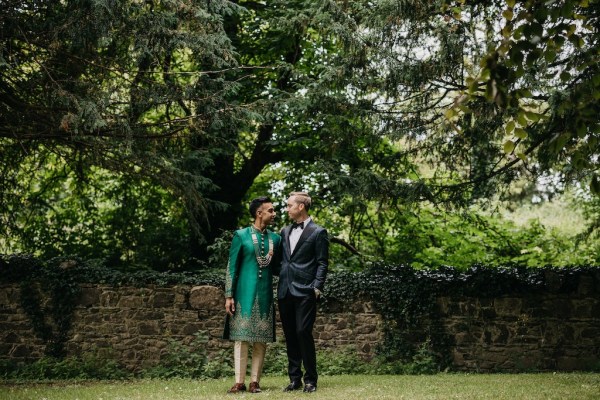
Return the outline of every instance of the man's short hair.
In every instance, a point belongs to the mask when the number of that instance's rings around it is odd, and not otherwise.
[[[272,203],[271,199],[269,197],[265,196],[261,196],[252,200],[249,205],[249,210],[251,217],[256,218],[256,214],[258,209],[260,208],[262,204],[267,203]]]
[[[312,200],[308,193],[304,192],[292,192],[291,194],[290,192],[290,197],[294,197],[296,202],[299,203],[304,204],[306,211],[309,211],[312,203]]]

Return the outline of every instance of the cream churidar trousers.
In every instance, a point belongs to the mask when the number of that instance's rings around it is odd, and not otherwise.
[[[244,383],[245,379],[248,360],[248,356],[249,342],[243,341],[235,341],[234,346],[234,363],[236,383]],[[253,342],[251,373],[251,382],[259,382],[261,376],[266,350],[266,343]]]

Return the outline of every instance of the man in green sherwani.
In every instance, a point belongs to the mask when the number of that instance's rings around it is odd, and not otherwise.
[[[235,341],[234,346],[235,383],[228,393],[242,392],[246,390],[245,381],[249,342],[253,344],[251,380],[248,392],[256,393],[261,391],[259,385],[266,349],[266,342],[275,342],[275,320],[273,296],[273,271],[280,261],[280,236],[266,229],[274,220],[276,214],[271,200],[267,197],[260,197],[251,201],[248,209],[255,222],[250,226],[236,231],[232,240],[226,274],[225,307],[227,314],[225,326],[224,338]]]

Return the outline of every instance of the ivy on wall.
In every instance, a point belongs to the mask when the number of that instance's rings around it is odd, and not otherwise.
[[[75,301],[81,290],[79,285],[67,274],[59,274],[50,269],[43,279],[35,280],[31,277],[22,281],[20,285],[21,305],[32,322],[34,333],[46,343],[46,355],[58,358],[62,358],[65,354],[64,344],[68,341]],[[48,305],[44,305],[42,299],[46,293],[50,301]],[[50,321],[46,318],[47,314]]]
[[[127,272],[114,270],[92,261],[85,261],[72,257],[60,257],[45,261],[37,259],[29,255],[0,256],[0,282],[20,284],[20,304],[30,320],[34,334],[45,343],[45,355],[60,358],[65,357],[65,345],[70,338],[70,331],[73,315],[83,283],[132,286],[139,287],[150,284],[161,286],[180,284],[191,284],[195,285],[206,284],[223,287],[222,274],[205,274],[201,277],[188,273],[173,274],[150,271]]]
[[[378,352],[388,360],[411,359],[426,346],[441,369],[449,365],[452,340],[445,332],[439,315],[436,311],[437,300],[440,296],[491,298],[514,294],[549,292],[558,293],[571,293],[577,290],[582,276],[587,276],[595,282],[594,286],[596,291],[600,291],[600,268],[594,266],[570,268],[547,267],[541,268],[528,268],[516,265],[497,268],[475,265],[466,270],[459,270],[452,267],[442,267],[435,269],[415,269],[406,265],[395,265],[377,264],[362,272],[351,272],[330,274],[326,286],[326,295],[330,302],[334,300],[348,302],[362,298],[372,301],[378,313],[382,315],[384,338]],[[328,307],[327,300],[323,306]]]
[[[64,277],[68,277],[78,284],[86,283],[91,284],[103,284],[117,286],[125,286],[142,287],[147,285],[166,286],[179,284],[186,285],[211,285],[223,288],[224,271],[202,271],[201,273],[185,272],[172,273],[166,272],[159,272],[152,270],[128,270],[114,269],[106,266],[98,260],[83,260],[77,257],[59,257],[44,261],[29,255],[0,255],[0,282],[9,283],[17,283],[30,278],[39,280],[48,279],[54,274]]]
[[[73,312],[80,290],[80,286],[67,268],[75,264],[75,260],[63,261],[45,262],[29,256],[11,256],[0,259],[0,271],[3,281],[18,283],[20,287],[20,302],[21,306],[29,318],[35,335],[44,342],[46,346],[45,351],[46,355],[59,358],[65,355],[64,346],[69,337]]]
[[[467,270],[460,270],[450,267],[442,267],[434,269],[417,269],[404,265],[376,264],[360,272],[341,272],[329,274],[326,284],[324,300],[322,306],[326,311],[335,301],[346,303],[362,300],[371,301],[383,318],[385,339],[378,352],[389,360],[414,357],[426,345],[442,367],[449,362],[450,338],[446,336],[436,311],[436,301],[439,296],[492,298],[510,294],[544,292],[571,293],[577,290],[583,276],[592,281],[594,290],[600,291],[600,268],[595,266],[571,268],[546,267],[542,268],[530,268],[511,266],[491,268],[483,265],[475,265]],[[0,282],[21,284],[21,303],[31,321],[37,336],[47,344],[47,354],[61,356],[68,337],[73,312],[81,283],[142,287],[146,285],[168,286],[175,285],[211,285],[223,288],[224,271],[203,271],[199,273],[170,273],[147,270],[134,272],[113,270],[95,262],[66,257],[42,261],[29,256],[0,256]],[[44,305],[42,293],[50,300]],[[417,331],[422,332],[418,338],[414,336]]]

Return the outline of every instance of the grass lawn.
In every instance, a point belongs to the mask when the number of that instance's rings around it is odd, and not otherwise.
[[[286,377],[264,377],[261,384],[264,390],[259,394],[225,395],[232,382],[228,380],[208,380],[204,381],[184,380],[139,380],[119,382],[66,382],[42,384],[3,384],[0,388],[0,400],[72,400],[79,399],[110,400],[117,399],[162,400],[247,398],[294,399],[314,399],[343,400],[366,399],[512,399],[600,399],[600,374],[584,373],[541,373],[539,374],[442,374],[423,376],[368,376],[364,375],[350,376],[324,376],[320,378],[318,391],[313,394],[305,394],[301,392],[283,393],[282,389],[287,383]]]

